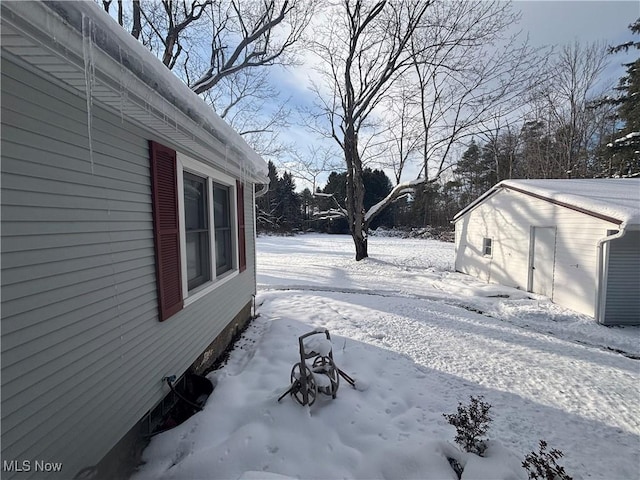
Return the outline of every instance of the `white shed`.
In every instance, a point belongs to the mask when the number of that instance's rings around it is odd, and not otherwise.
[[[640,178],[628,179],[506,180],[499,183],[461,211],[454,217],[455,231],[455,270],[492,283],[497,283],[548,296],[555,303],[593,317],[604,325],[640,324]]]

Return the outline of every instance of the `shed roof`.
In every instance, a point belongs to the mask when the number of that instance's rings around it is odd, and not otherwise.
[[[268,183],[266,162],[223,120],[209,106],[148,50],[121,27],[94,2],[77,2],[59,1],[37,2],[1,1],[0,5],[2,10],[2,55],[14,55],[19,61],[48,74],[82,95],[99,102],[123,117],[162,138],[168,139],[184,153],[194,155],[231,174],[259,183]]]
[[[497,184],[454,216],[454,222],[488,198],[501,190],[513,190],[556,204],[569,208],[619,224],[632,225],[640,225],[640,178],[628,178],[614,179],[543,179],[521,180],[505,180]]]

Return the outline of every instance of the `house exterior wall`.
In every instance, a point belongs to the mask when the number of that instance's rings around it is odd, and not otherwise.
[[[456,243],[455,266],[457,271],[475,276],[487,282],[500,284],[530,291],[532,278],[530,265],[534,227],[555,227],[555,263],[553,267],[553,286],[551,298],[555,303],[591,316],[595,313],[597,258],[597,242],[607,235],[607,230],[618,229],[617,225],[522,193],[507,189],[500,190],[456,220]],[[485,256],[482,249],[484,238],[492,238],[492,256]]]
[[[608,254],[605,313],[601,323],[609,325],[632,324],[640,324],[640,230],[629,231],[621,238],[612,240],[608,246]]]
[[[72,478],[80,469],[97,464],[116,442],[168,392],[163,376],[183,373],[237,314],[250,303],[255,286],[253,214],[251,188],[245,188],[247,269],[229,279],[209,294],[197,300],[163,323],[158,321],[148,141],[153,140],[172,146],[167,139],[156,138],[96,103],[92,108],[92,156],[89,151],[86,99],[21,65],[19,60],[2,55],[2,341],[2,461],[63,462],[58,478]],[[3,472],[3,478],[29,478],[37,475],[32,468],[29,473]]]

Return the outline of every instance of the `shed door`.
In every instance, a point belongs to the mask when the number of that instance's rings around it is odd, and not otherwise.
[[[530,292],[541,294],[553,298],[553,283],[554,275],[555,255],[556,227],[533,227],[532,238],[533,243],[531,253],[531,283]]]

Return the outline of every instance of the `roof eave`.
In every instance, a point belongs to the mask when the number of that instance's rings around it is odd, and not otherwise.
[[[267,170],[265,161],[250,148],[242,138],[211,111],[210,119],[202,115],[204,102],[173,74],[163,76],[162,81],[154,80],[153,73],[144,74],[144,67],[156,63],[165,68],[151,53],[135,42],[122,49],[117,39],[112,38],[115,29],[106,23],[114,20],[105,16],[93,2],[23,2],[1,1],[2,15],[3,53],[10,53],[38,70],[53,76],[83,96],[87,95],[87,64],[89,60],[86,49],[90,47],[93,63],[91,97],[95,101],[160,138],[166,139],[185,154],[201,159],[235,177],[255,183],[268,183]],[[17,33],[37,54],[24,56],[25,46],[3,41],[5,37]],[[116,61],[113,50],[122,57]],[[59,69],[63,63],[70,68]]]
[[[503,180],[497,184],[455,215],[453,219],[453,223],[457,222],[466,214],[475,208],[489,197],[497,193],[501,190],[512,190],[522,194],[548,202],[578,212],[618,225],[624,224],[625,220],[607,215],[564,202],[514,185],[507,180]]]

